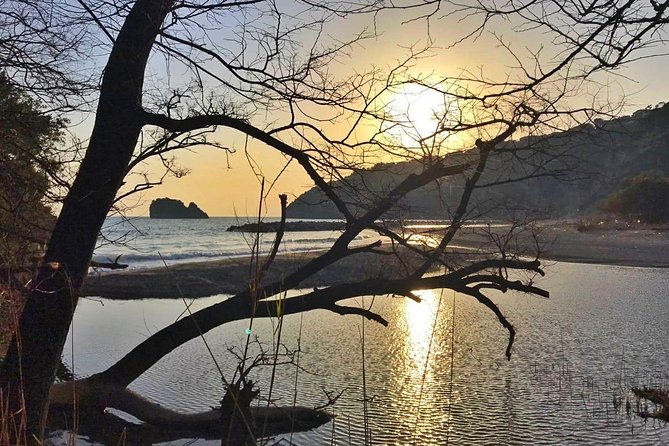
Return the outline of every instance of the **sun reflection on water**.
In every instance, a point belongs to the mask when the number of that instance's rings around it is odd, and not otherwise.
[[[408,299],[405,302],[405,315],[408,333],[408,341],[405,346],[406,350],[406,355],[410,362],[408,369],[413,375],[418,374],[421,378],[428,367],[428,373],[430,368],[426,362],[434,327],[438,317],[437,310],[439,298],[432,290],[419,290],[413,292],[421,299],[421,303]]]
[[[449,375],[451,356],[451,334],[453,312],[448,299],[443,300],[443,291],[421,290],[413,292],[421,299],[420,303],[408,300],[404,304],[404,314],[406,323],[405,362],[404,372],[407,380],[403,396],[406,412],[411,420],[409,429],[413,434],[413,441],[419,443],[423,440],[434,437],[436,431],[444,432],[451,429],[451,413],[445,410],[457,396],[444,391],[443,381],[451,379]],[[432,421],[426,423],[427,418]]]
[[[409,236],[408,241],[410,244],[415,245],[431,248],[435,248],[439,246],[439,239],[429,234],[414,233]],[[433,296],[435,294],[428,290],[424,290],[419,293],[429,293]]]

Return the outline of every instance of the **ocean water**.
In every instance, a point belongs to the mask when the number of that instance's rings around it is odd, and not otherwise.
[[[142,217],[126,219],[112,217],[107,219],[102,230],[103,237],[99,241],[93,257],[96,261],[113,260],[122,255],[118,262],[128,264],[130,268],[163,267],[163,259],[168,264],[219,259],[250,255],[254,241],[252,234],[226,231],[227,227],[253,221],[253,218],[235,217],[215,217],[207,219],[153,219]],[[341,232],[337,231],[285,232],[279,252],[299,252],[316,249],[326,249],[334,242]],[[364,231],[351,245],[371,243],[380,237],[372,231]],[[269,252],[274,241],[274,233],[261,234],[260,244],[261,252]],[[278,218],[268,218],[263,221],[278,221]]]

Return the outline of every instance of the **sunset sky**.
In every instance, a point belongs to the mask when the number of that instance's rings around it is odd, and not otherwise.
[[[216,140],[238,151],[232,154],[210,148],[178,153],[178,164],[191,172],[183,178],[166,177],[164,184],[125,200],[128,216],[147,216],[150,200],[161,197],[168,197],[196,203],[211,216],[244,216],[257,214],[260,182],[253,173],[244,153],[245,138],[241,134],[228,131],[218,131]],[[474,21],[457,22],[447,18],[431,22],[430,35],[433,41],[432,56],[415,62],[412,72],[426,74],[456,75],[464,69],[479,72],[482,68],[487,76],[503,78],[515,61],[499,46],[494,37],[488,33],[449,49],[444,49],[472,29]],[[408,54],[407,46],[424,46],[428,38],[425,20],[402,24],[400,16],[386,15],[378,16],[376,24],[380,36],[357,45],[350,55],[331,67],[331,73],[344,77],[374,67],[389,68]],[[661,102],[669,98],[669,86],[665,79],[669,68],[669,59],[659,57],[636,62],[599,81],[608,84],[608,94],[614,100],[624,92],[627,96],[626,112]],[[256,141],[248,140],[249,151],[262,170],[268,182],[273,181],[281,170],[286,168],[274,185],[264,209],[266,216],[279,215],[278,193],[288,193],[290,201],[314,185],[296,162],[292,162],[285,168],[287,160],[274,150],[266,147]],[[528,57],[529,51],[538,49],[542,42],[541,34],[516,33],[508,23],[498,22],[491,27],[522,56]],[[370,16],[332,23],[331,29],[339,34],[331,36],[345,38],[371,23]],[[154,161],[142,167],[146,172],[160,172],[160,164]],[[557,51],[550,43],[543,41],[545,54]],[[661,53],[662,49],[653,49],[654,53]]]

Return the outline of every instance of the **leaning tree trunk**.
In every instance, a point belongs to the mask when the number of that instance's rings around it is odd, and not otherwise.
[[[115,41],[104,72],[95,123],[87,151],[74,183],[66,198],[50,240],[44,263],[32,283],[32,290],[21,317],[18,331],[10,347],[0,376],[3,393],[9,397],[10,409],[16,414],[24,406],[27,426],[26,437],[30,443],[42,438],[50,387],[54,379],[56,366],[60,359],[78,297],[78,291],[86,274],[98,234],[124,177],[138,139],[142,124],[140,111],[145,68],[153,43],[173,0],[137,0],[127,17]]]

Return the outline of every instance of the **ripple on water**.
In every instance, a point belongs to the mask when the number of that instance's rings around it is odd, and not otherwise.
[[[552,291],[550,300],[513,293],[492,295],[518,331],[512,361],[503,358],[508,335],[488,310],[465,296],[456,295],[454,313],[452,294],[426,294],[421,304],[395,298],[375,298],[374,307],[391,323],[388,328],[365,322],[367,425],[374,444],[403,445],[498,445],[615,444],[636,445],[669,444],[669,430],[662,424],[629,416],[613,404],[614,398],[627,398],[629,386],[641,384],[669,384],[666,366],[669,355],[669,306],[666,301],[669,278],[667,270],[557,263],[539,285]],[[298,395],[294,395],[296,368],[278,368],[271,397],[283,405],[318,405],[328,401],[325,392],[344,392],[331,409],[337,416],[335,421],[316,430],[292,435],[295,444],[362,444],[365,434],[360,333],[363,325],[359,317],[342,317],[321,310],[303,315],[300,364],[307,372],[298,373]],[[77,310],[73,340],[77,372],[85,375],[111,363],[148,334],[174,320],[184,308],[180,301],[148,301],[121,303],[106,300],[104,306],[85,300]],[[133,384],[133,388],[152,399],[173,408],[195,412],[217,404],[222,394],[221,378],[201,340],[193,340],[163,360]],[[212,331],[206,337],[228,380],[234,372],[234,362],[227,348],[243,346],[246,323],[240,321]],[[290,350],[296,348],[301,318],[293,315],[284,321],[282,340]],[[254,323],[254,333],[270,350],[273,328],[268,322]],[[266,396],[271,369],[265,366],[252,375]],[[201,308],[221,298],[213,297],[195,302]],[[453,315],[455,319],[454,348],[451,352]],[[360,301],[350,300],[347,305],[361,305]]]

